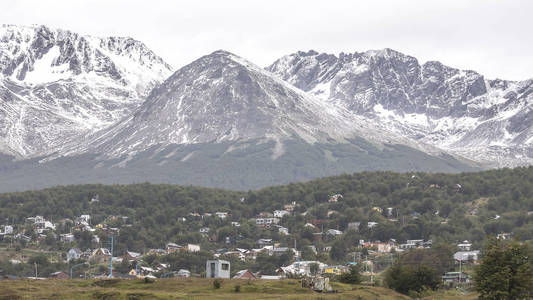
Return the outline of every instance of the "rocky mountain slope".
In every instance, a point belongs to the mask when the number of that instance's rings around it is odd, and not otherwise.
[[[489,80],[473,71],[455,69],[434,61],[421,64],[415,58],[390,49],[335,55],[312,51],[306,52],[299,52],[280,58],[266,69],[301,89],[330,103],[337,104],[352,112],[401,135],[496,166],[514,166],[533,162],[533,141],[531,115],[531,106],[533,102],[533,80],[518,82],[499,80]]]
[[[0,152],[22,157],[30,157],[60,151],[65,143],[78,140],[81,136],[96,131],[116,122],[136,109],[152,89],[170,75],[172,68],[141,42],[129,38],[117,37],[102,38],[82,35],[67,30],[53,29],[43,26],[27,26],[1,25],[0,30],[0,111]]]
[[[151,92],[144,103],[129,117],[114,125],[94,134],[87,145],[76,145],[75,153],[105,153],[109,156],[129,155],[156,146],[167,146],[173,144],[194,144],[232,142],[244,140],[265,140],[276,141],[275,157],[283,152],[283,141],[289,139],[300,139],[310,144],[317,143],[341,143],[356,136],[378,143],[394,143],[403,144],[413,147],[423,147],[423,145],[389,132],[370,122],[340,107],[326,103],[297,89],[250,62],[229,52],[220,50],[202,57],[179,70]],[[443,151],[426,147],[425,151]]]
[[[14,163],[9,157],[0,157],[0,190],[38,188],[52,185],[94,182],[107,183],[127,183],[143,181],[188,184],[240,189],[247,189],[304,180],[341,173],[369,170],[426,171],[459,172],[479,169],[475,163],[452,156],[441,150],[388,131],[342,107],[335,106],[303,92],[261,68],[233,54],[223,51],[217,51],[199,59],[180,69],[161,84],[153,89],[145,100],[134,112],[113,124],[62,146],[61,151],[52,155]]]

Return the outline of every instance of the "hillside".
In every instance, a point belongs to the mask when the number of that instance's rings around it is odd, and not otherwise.
[[[430,239],[452,242],[470,240],[479,246],[488,234],[510,233],[525,240],[533,239],[533,189],[530,183],[533,179],[533,168],[524,168],[495,170],[476,173],[444,174],[368,172],[324,178],[308,182],[272,187],[254,191],[243,192],[195,187],[145,184],[125,185],[90,185],[58,187],[37,191],[0,194],[0,219],[15,223],[15,230],[23,231],[24,219],[37,215],[56,221],[65,218],[73,219],[83,214],[90,214],[94,225],[105,221],[109,216],[118,215],[128,216],[132,225],[121,232],[117,247],[118,252],[125,250],[140,251],[147,247],[152,248],[162,247],[169,241],[202,243],[209,249],[214,249],[229,237],[233,246],[251,248],[259,238],[273,238],[283,245],[293,245],[295,239],[300,246],[312,243],[303,224],[316,220],[323,220],[322,231],[331,228],[338,229],[346,233],[340,237],[347,249],[357,245],[359,239],[384,241],[393,238],[400,242],[409,239]],[[286,236],[278,234],[275,228],[256,228],[254,219],[259,213],[282,209],[293,202],[297,203],[293,213],[282,218],[279,225],[287,227],[290,235]],[[352,222],[378,222],[377,226],[369,231],[361,224],[359,231],[350,233],[347,224]],[[194,217],[193,213],[203,214],[227,211],[230,217],[224,220],[213,217],[206,218]],[[214,243],[209,243],[207,237],[197,233],[201,227],[212,227],[209,236],[215,236]],[[334,194],[344,195],[338,202],[328,203],[328,198]],[[243,226],[236,228],[231,226],[231,221],[240,222]],[[97,194],[100,200],[97,204],[89,202]],[[383,212],[376,212],[374,207],[379,207]],[[186,217],[186,222],[175,222]],[[390,206],[390,214],[385,213]]]

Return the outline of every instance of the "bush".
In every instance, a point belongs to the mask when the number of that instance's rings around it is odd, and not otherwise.
[[[352,267],[351,267],[349,272],[341,274],[339,277],[339,281],[343,283],[353,284],[357,284],[361,282],[362,280],[361,276],[359,272],[359,268],[355,266],[354,266]]]
[[[241,286],[240,285],[236,285],[234,288],[234,290],[237,294],[238,293],[241,291]]]
[[[385,278],[384,282],[387,287],[395,290],[398,292],[408,295],[418,293],[428,289],[435,290],[441,282],[441,279],[438,272],[434,269],[425,265],[404,265],[400,263],[395,263],[392,267],[387,270],[385,274]]]
[[[215,279],[213,282],[213,287],[216,289],[220,289],[220,288],[222,284],[222,280],[220,279]]]

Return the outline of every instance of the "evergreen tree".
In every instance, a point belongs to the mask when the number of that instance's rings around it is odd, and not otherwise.
[[[480,295],[480,299],[496,299],[500,300],[515,299],[529,299],[528,293],[533,292],[533,267],[531,253],[531,249],[528,249],[527,245],[515,240],[508,242],[492,237],[491,236],[486,244],[484,256],[475,274],[475,287]]]

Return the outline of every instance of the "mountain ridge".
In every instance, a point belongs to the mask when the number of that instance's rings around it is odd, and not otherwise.
[[[496,166],[502,166],[528,164],[532,162],[530,131],[531,122],[527,122],[532,103],[533,79],[518,82],[498,79],[488,80],[475,71],[454,69],[434,60],[419,64],[417,59],[394,50],[387,49],[336,55],[312,51],[295,53],[282,57],[266,68],[280,78],[326,101],[340,105],[375,122],[384,124],[389,130],[403,135],[470,158],[486,162],[497,161]]]

